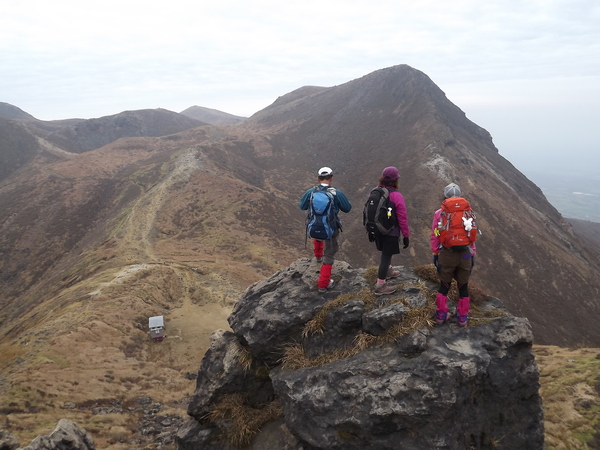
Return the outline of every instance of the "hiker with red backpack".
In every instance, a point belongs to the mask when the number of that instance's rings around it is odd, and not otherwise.
[[[470,303],[468,284],[474,261],[476,250],[477,226],[475,220],[476,218],[467,200],[463,198],[460,188],[457,184],[452,183],[444,188],[444,199],[440,208],[434,214],[430,239],[430,244],[433,255],[433,262],[437,269],[440,280],[440,285],[436,298],[436,322],[441,325],[448,320],[449,316],[447,303],[449,290],[453,279],[456,279],[459,297],[457,303],[456,316],[459,326],[463,327],[467,326]]]
[[[381,251],[380,263],[378,269],[378,278],[373,291],[376,296],[394,293],[398,287],[387,284],[387,279],[398,277],[402,273],[391,265],[392,255],[401,253],[399,241],[402,234],[403,249],[409,247],[409,231],[407,213],[404,198],[398,190],[399,173],[397,168],[390,166],[383,170],[377,186],[371,191],[364,208],[363,217],[363,223],[367,230],[369,241],[375,242],[377,250]]]
[[[318,289],[320,293],[324,293],[333,288],[335,283],[331,276],[335,255],[339,249],[338,237],[342,227],[342,223],[338,216],[339,211],[346,213],[350,212],[352,206],[345,194],[332,186],[333,172],[330,167],[322,167],[318,172],[318,184],[305,192],[299,203],[300,210],[308,210],[306,232],[313,240],[313,252],[317,262],[322,264],[318,281]]]

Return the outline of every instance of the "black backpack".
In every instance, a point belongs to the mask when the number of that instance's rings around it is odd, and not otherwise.
[[[387,235],[398,226],[397,221],[395,204],[389,200],[389,189],[378,187],[372,190],[368,199],[365,204],[363,214],[363,225],[365,226],[368,236],[370,242],[375,241],[376,235]]]

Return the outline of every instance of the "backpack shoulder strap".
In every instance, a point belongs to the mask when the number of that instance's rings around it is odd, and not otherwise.
[[[372,191],[377,191],[381,192],[381,195],[387,197],[389,197],[390,192],[387,188],[380,186],[378,186],[374,188],[373,187]]]

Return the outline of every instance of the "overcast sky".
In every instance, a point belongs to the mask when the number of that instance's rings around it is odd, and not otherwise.
[[[559,170],[581,168],[598,174],[600,147],[600,2],[596,0],[410,0],[306,0],[302,2],[217,0],[105,0],[91,3],[78,0],[3,0],[0,9],[0,101],[10,103],[43,120],[102,117],[123,111],[159,107],[179,112],[195,104],[247,117],[271,104],[276,98],[304,85],[334,86],[393,65],[407,64],[426,73],[469,118],[490,132],[500,152],[524,172],[539,165]]]

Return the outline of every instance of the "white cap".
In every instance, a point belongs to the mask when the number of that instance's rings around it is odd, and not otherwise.
[[[327,167],[321,167],[323,168],[319,169],[318,174],[320,176],[325,176],[332,175],[333,172],[331,168]]]

